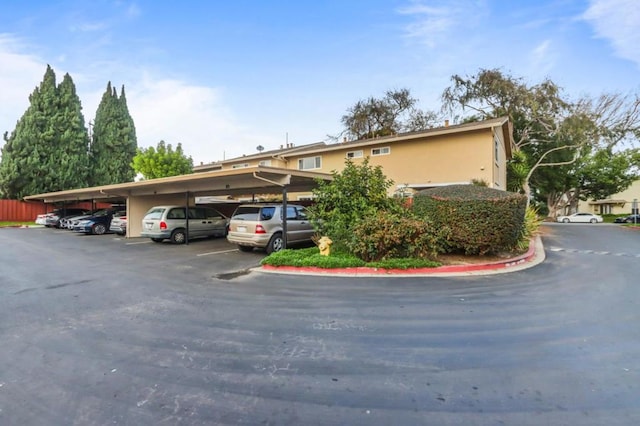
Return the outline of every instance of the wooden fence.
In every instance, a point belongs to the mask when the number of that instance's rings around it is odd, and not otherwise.
[[[36,215],[50,212],[56,208],[62,208],[60,206],[38,202],[28,202],[17,200],[0,200],[0,221],[18,221],[22,222],[35,221]],[[67,205],[68,208],[83,208],[89,210],[93,208],[108,208],[112,205],[108,203],[96,203],[94,207],[92,207],[92,202],[82,202]]]

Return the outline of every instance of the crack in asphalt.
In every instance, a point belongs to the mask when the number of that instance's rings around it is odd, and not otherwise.
[[[74,285],[79,285],[91,282],[93,280],[81,280],[79,281],[62,283],[60,284],[55,284],[43,287],[36,287],[24,289],[13,293],[15,295],[17,295],[28,292],[33,291],[45,289],[45,290],[49,290],[61,288]]]

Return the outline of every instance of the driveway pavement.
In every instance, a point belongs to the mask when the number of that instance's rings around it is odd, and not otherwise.
[[[184,246],[160,245],[101,236],[64,235],[50,229],[3,229],[0,237],[0,424],[141,425],[174,424],[381,425],[396,424],[631,425],[640,423],[639,239],[639,233],[616,226],[571,225],[545,226],[546,261],[530,269],[492,276],[373,278],[301,277],[258,273],[234,273],[258,264],[261,253],[237,253],[223,240],[207,240]]]

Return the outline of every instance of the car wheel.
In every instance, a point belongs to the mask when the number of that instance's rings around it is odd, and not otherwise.
[[[152,241],[156,243],[160,243],[164,240],[161,238],[151,238]]]
[[[101,224],[95,224],[91,232],[96,235],[101,235],[105,233],[106,232],[106,228],[105,225]]]
[[[254,249],[253,248],[252,246],[247,246],[239,245],[238,248],[240,251],[245,252],[250,252]]]
[[[571,221],[567,218],[566,218],[561,222],[565,223],[569,223]]]
[[[269,242],[266,249],[266,253],[269,254],[282,250],[284,243],[281,233],[275,233]]]
[[[170,238],[172,243],[177,244],[184,244],[186,240],[186,235],[185,231],[181,229],[178,229],[173,231]]]
[[[593,217],[590,221],[590,223],[595,223],[598,221],[594,218]]]

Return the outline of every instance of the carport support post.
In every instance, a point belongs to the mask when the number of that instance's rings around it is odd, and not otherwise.
[[[287,249],[287,190],[286,186],[283,186],[282,193],[282,213],[283,221],[282,225],[283,229],[283,234],[282,238],[283,242],[283,249]]]
[[[185,203],[186,207],[185,209],[186,227],[185,240],[185,244],[189,245],[189,196],[189,192],[187,191],[185,195]]]

